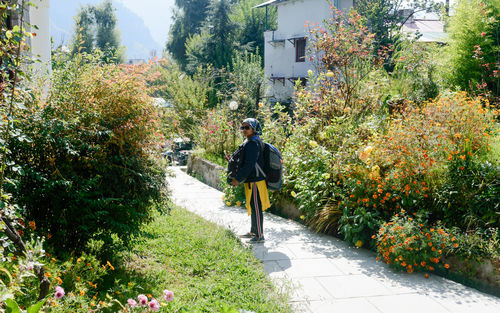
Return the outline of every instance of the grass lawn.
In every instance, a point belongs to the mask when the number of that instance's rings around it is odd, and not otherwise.
[[[191,213],[184,209],[174,207],[168,215],[157,213],[149,224],[143,227],[143,234],[137,238],[131,251],[126,253],[123,258],[123,267],[115,277],[118,281],[121,299],[132,298],[137,299],[138,294],[149,294],[163,303],[162,290],[167,289],[173,291],[175,295],[174,301],[162,304],[161,312],[232,312],[243,310],[257,312],[291,312],[287,302],[287,297],[274,288],[262,268],[260,261],[253,256],[252,251],[242,245],[232,233]],[[235,311],[221,311],[221,305],[236,309]]]

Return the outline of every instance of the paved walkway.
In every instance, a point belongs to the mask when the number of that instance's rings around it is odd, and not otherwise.
[[[264,269],[277,284],[291,284],[295,291],[291,299],[296,312],[319,313],[341,313],[346,312],[373,313],[439,313],[443,312],[470,313],[500,313],[500,299],[435,275],[427,279],[420,273],[407,274],[394,272],[383,263],[375,261],[374,253],[364,249],[357,249],[336,238],[314,233],[301,224],[265,212],[264,217],[264,231],[267,242],[253,246],[254,254],[262,261]],[[222,200],[222,193],[202,183],[186,174],[178,167],[173,167],[174,177],[168,177],[169,185],[175,203],[209,220],[240,234],[247,232],[250,226],[250,219],[245,209],[225,206]]]

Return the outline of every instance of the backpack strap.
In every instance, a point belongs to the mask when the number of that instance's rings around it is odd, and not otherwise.
[[[252,140],[256,141],[259,147],[258,151],[258,155],[257,160],[255,164],[255,166],[257,173],[261,174],[264,178],[267,178],[267,176],[263,170],[258,163],[258,161],[260,154],[261,150],[263,149],[264,143],[262,140],[255,138],[257,139],[253,139],[252,137]]]

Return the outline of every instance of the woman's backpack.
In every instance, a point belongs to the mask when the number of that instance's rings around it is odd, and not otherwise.
[[[256,163],[256,169],[265,175],[268,189],[273,190],[280,190],[282,185],[283,173],[283,163],[282,156],[278,149],[270,143],[266,143],[262,142],[261,147],[263,147],[264,169],[261,169],[259,165]]]

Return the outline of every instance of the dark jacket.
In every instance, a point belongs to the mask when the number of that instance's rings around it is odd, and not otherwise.
[[[260,165],[261,169],[264,169],[264,160],[262,151],[262,142],[258,136],[254,136],[249,140],[247,139],[244,143],[244,155],[242,167],[239,170],[235,178],[239,182],[254,182],[263,180],[266,178],[256,170],[256,161]]]

